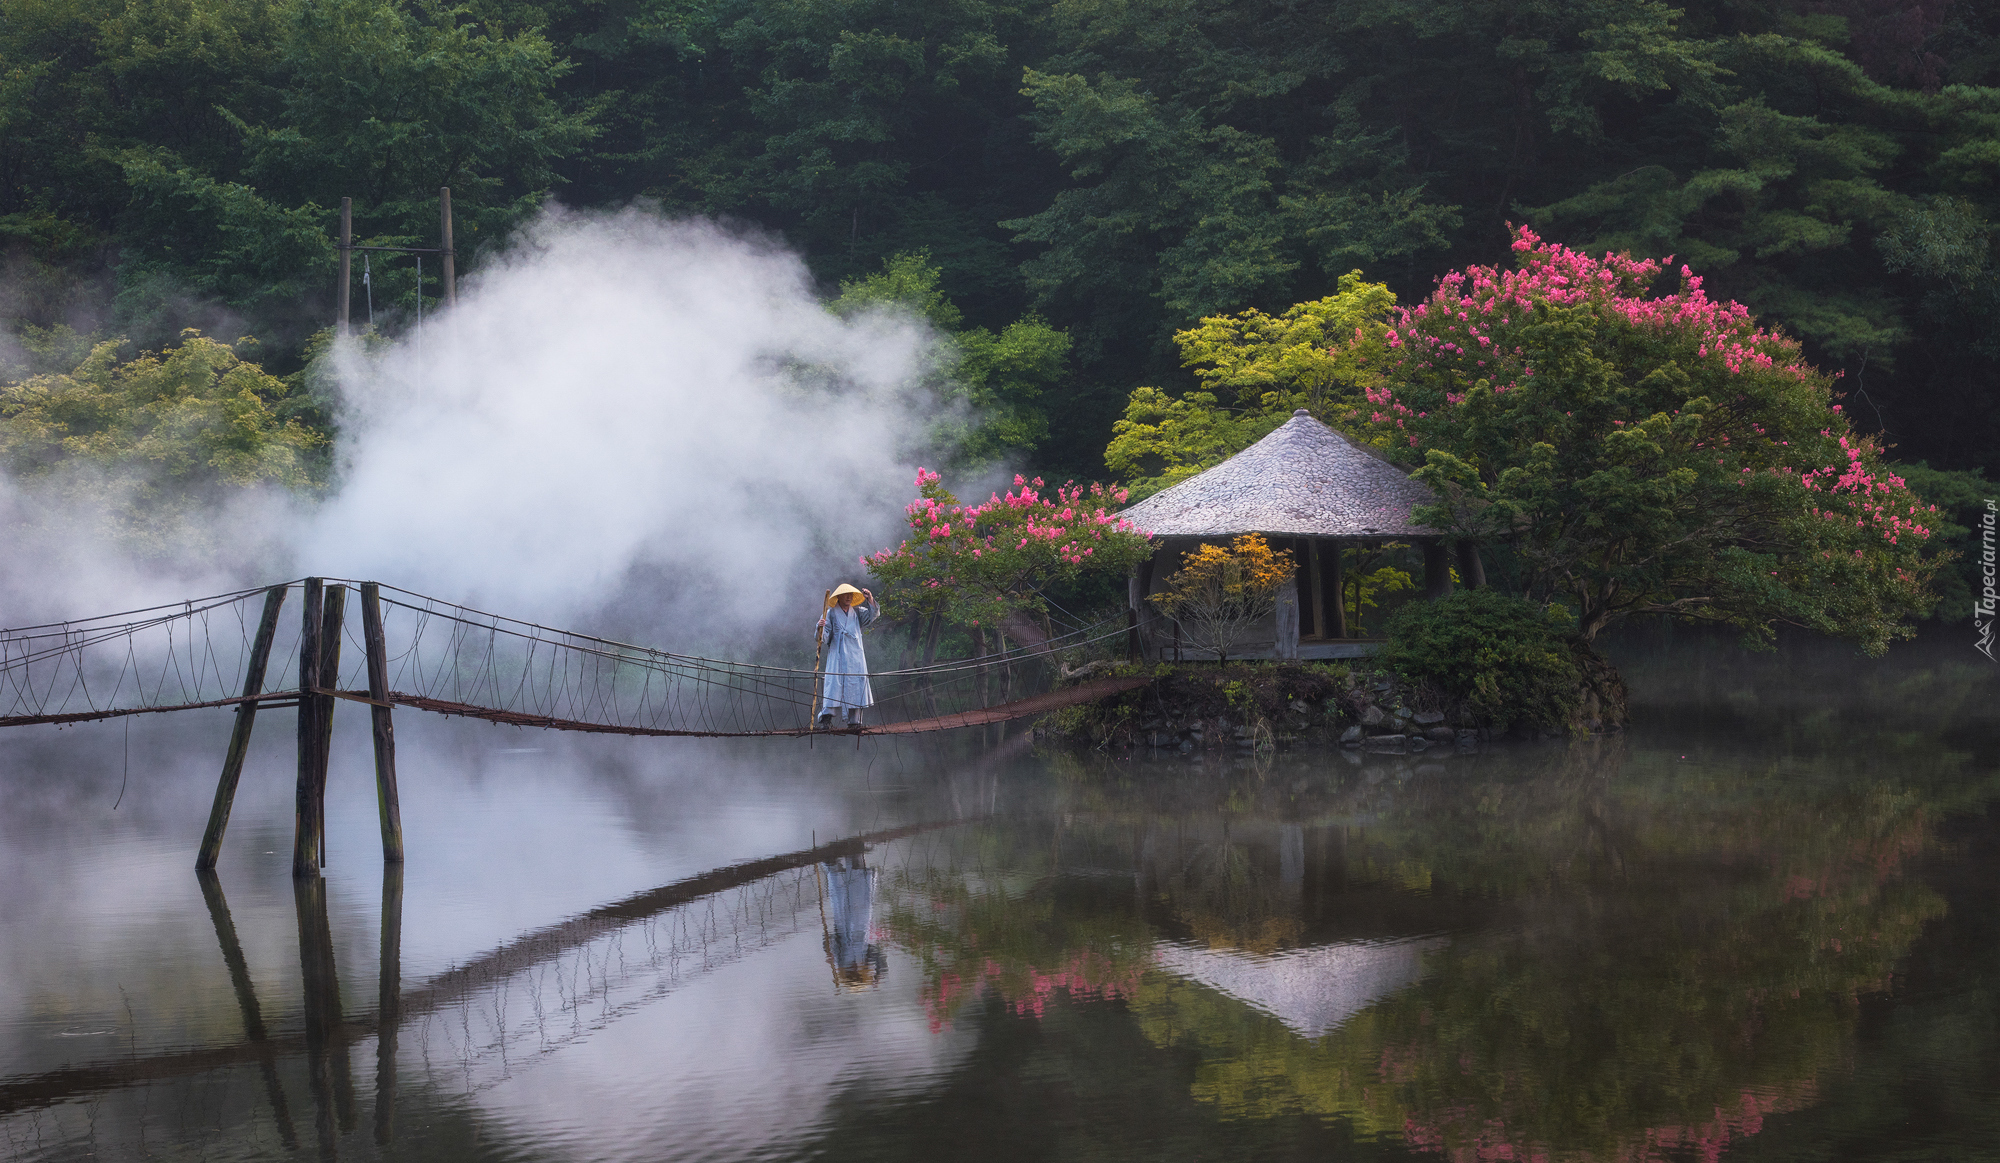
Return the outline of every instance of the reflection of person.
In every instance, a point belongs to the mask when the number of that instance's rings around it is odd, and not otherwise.
[[[847,726],[861,726],[861,709],[874,705],[861,633],[881,612],[871,592],[843,582],[831,592],[816,631],[824,647],[824,664],[818,725],[828,727],[836,710],[844,711]]]
[[[877,871],[866,866],[862,857],[844,857],[820,866],[825,885],[823,920],[826,931],[826,952],[837,987],[848,989],[870,988],[877,983],[886,970],[886,958],[879,946],[871,944],[872,907]]]

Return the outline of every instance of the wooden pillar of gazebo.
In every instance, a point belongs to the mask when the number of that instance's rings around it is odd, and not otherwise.
[[[1479,554],[1477,544],[1471,541],[1459,541],[1456,547],[1458,562],[1458,574],[1464,586],[1469,589],[1485,588],[1486,584],[1482,561]]]
[[[1426,600],[1436,601],[1448,595],[1452,588],[1451,573],[1449,563],[1450,558],[1442,541],[1430,538],[1422,543]]]

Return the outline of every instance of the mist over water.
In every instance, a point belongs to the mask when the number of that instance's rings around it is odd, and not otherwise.
[[[311,504],[274,492],[210,507],[192,529],[175,532],[165,562],[135,550],[65,490],[0,479],[0,516],[14,548],[0,564],[0,625],[93,613],[310,574],[368,578],[548,624],[578,623],[685,647],[747,647],[768,632],[810,623],[819,591],[860,571],[855,559],[892,539],[937,406],[921,384],[931,337],[917,322],[876,314],[845,321],[826,311],[800,258],[767,241],[639,210],[585,214],[550,208],[459,286],[459,306],[385,346],[344,345],[334,363],[343,402],[335,477],[325,500]]]
[[[459,311],[377,362],[351,356],[341,370],[352,408],[352,452],[342,465],[338,495],[317,514],[299,551],[310,570],[378,578],[537,619],[587,614],[618,593],[648,627],[741,636],[767,624],[787,603],[809,618],[817,592],[892,534],[931,411],[913,385],[928,341],[915,327],[878,316],[848,324],[823,309],[797,256],[694,222],[671,223],[631,210],[614,216],[548,215],[464,287]]]

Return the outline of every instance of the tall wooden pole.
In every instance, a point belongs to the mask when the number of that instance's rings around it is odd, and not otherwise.
[[[297,746],[298,754],[295,807],[295,840],[293,873],[295,877],[317,877],[319,867],[318,858],[321,846],[318,831],[320,817],[315,797],[313,772],[319,733],[317,729],[321,700],[311,693],[320,670],[324,593],[324,584],[321,578],[306,578],[304,582],[302,621],[298,673],[301,692],[298,708]]]
[[[235,724],[197,861],[197,869],[212,869],[217,863],[220,848],[232,808],[257,709],[256,702],[238,704]],[[253,643],[242,692],[246,698],[261,694],[280,610],[288,587],[281,585],[268,588],[260,622]]]
[[[352,200],[348,197],[342,197],[340,212],[340,239],[338,257],[338,272],[336,292],[338,334],[343,336],[349,333],[350,323],[350,286],[352,243]]]
[[[335,585],[327,587],[324,599],[324,613],[320,649],[320,669],[317,688],[331,691],[338,687],[347,586]],[[318,717],[314,777],[315,781],[314,796],[317,823],[319,867],[327,864],[324,800],[329,764],[333,712],[336,700],[330,695],[318,695],[321,705]]]
[[[361,587],[363,622],[370,698],[377,703],[370,708],[373,736],[378,802],[384,862],[399,866],[404,857],[395,757],[392,710],[387,704],[388,686],[385,638],[380,603],[379,582],[364,582]]]
[[[441,241],[443,266],[442,293],[444,307],[448,310],[455,305],[455,263],[453,217],[449,187],[440,187]]]
[[[301,640],[298,763],[295,809],[294,877],[316,877],[325,862],[324,796],[331,739],[332,696],[314,693],[337,686],[346,586],[326,587],[320,578],[305,579],[305,606]]]

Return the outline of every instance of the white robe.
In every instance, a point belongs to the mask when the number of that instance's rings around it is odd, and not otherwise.
[[[824,655],[821,715],[828,715],[838,711],[864,708],[874,705],[861,631],[876,619],[880,607],[871,602],[848,610],[835,606],[826,611],[822,631],[827,637]]]

